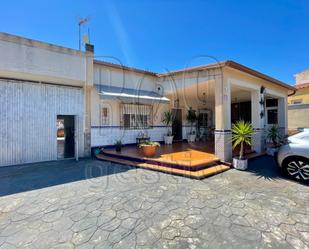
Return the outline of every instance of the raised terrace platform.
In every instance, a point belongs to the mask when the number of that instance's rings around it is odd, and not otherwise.
[[[158,148],[156,156],[152,158],[148,158],[144,157],[141,150],[135,145],[124,146],[121,152],[116,152],[114,148],[108,148],[102,149],[101,153],[97,157],[98,159],[105,160],[137,167],[173,174],[199,179],[225,171],[231,168],[229,165],[223,164],[220,161],[214,154],[212,143],[199,142],[193,143],[181,142],[170,145],[162,145]]]
[[[220,173],[230,169],[232,164],[227,163],[223,163],[214,155],[214,144],[211,142],[197,142],[193,143],[183,142],[178,142],[171,145],[166,145],[162,144],[157,150],[156,156],[151,158],[144,157],[140,148],[136,145],[130,145],[124,146],[120,152],[116,152],[114,148],[102,148],[100,154],[96,155],[99,160],[110,161],[116,163],[158,171],[170,174],[179,175],[191,178],[200,179]],[[245,154],[248,159],[255,158],[264,154],[257,154],[249,148],[245,147]],[[235,157],[238,153],[237,148],[233,153]]]

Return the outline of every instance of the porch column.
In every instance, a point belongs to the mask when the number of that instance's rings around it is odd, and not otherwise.
[[[218,158],[223,161],[231,161],[232,159],[231,131],[231,101],[230,82],[226,79],[221,76],[216,79],[215,84],[215,153]]]
[[[282,97],[278,98],[278,124],[280,131],[280,135],[283,136],[287,135],[288,134],[287,115],[287,97]]]
[[[255,152],[260,153],[264,150],[264,119],[265,115],[261,118],[260,114],[263,109],[263,105],[260,104],[261,96],[263,99],[263,96],[261,95],[259,90],[252,90],[251,93],[251,120],[253,127],[255,131],[252,137],[252,148]]]

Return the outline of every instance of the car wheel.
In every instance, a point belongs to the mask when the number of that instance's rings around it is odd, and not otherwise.
[[[290,157],[284,160],[282,167],[282,169],[285,175],[286,175],[289,177],[299,181],[309,182],[309,160],[305,158],[301,157],[293,156],[295,157]]]

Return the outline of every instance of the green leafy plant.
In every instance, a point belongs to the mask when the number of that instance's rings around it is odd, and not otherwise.
[[[171,110],[167,110],[169,111],[165,111],[162,116],[162,121],[168,128],[168,134],[166,135],[171,136],[172,134],[172,132],[170,127],[173,121],[174,117],[174,116]]]
[[[138,145],[140,148],[148,146],[153,146],[160,147],[160,143],[152,141],[146,141],[142,143],[141,143]]]
[[[251,123],[241,120],[234,123],[231,130],[232,132],[232,148],[234,149],[238,146],[240,145],[240,148],[239,159],[242,160],[244,159],[244,144],[251,145],[252,137],[252,133],[253,135],[254,131],[253,127]]]
[[[114,144],[116,151],[119,151],[117,152],[121,151],[122,143],[122,141],[120,140],[116,140],[116,142]]]
[[[278,146],[280,138],[279,131],[279,127],[277,125],[273,125],[268,131],[267,134],[267,138],[271,140],[273,144],[274,147]]]
[[[188,122],[189,122],[191,127],[190,130],[190,134],[194,134],[193,131],[193,126],[197,119],[196,111],[191,108],[188,111],[186,118]]]

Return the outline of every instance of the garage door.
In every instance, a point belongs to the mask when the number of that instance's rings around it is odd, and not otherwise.
[[[76,133],[78,144],[78,153],[81,157],[83,153],[83,90],[79,88],[30,82],[0,79],[0,154],[0,166],[3,166],[44,161],[57,160],[57,115],[74,115],[78,120]]]

